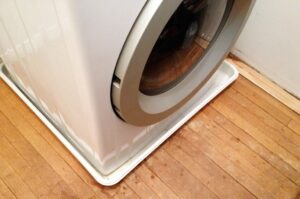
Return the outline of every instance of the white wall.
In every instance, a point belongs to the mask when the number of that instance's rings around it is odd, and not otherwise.
[[[255,6],[247,24],[233,50],[233,53],[252,66],[273,81],[296,96],[300,97],[300,0],[257,0]]]

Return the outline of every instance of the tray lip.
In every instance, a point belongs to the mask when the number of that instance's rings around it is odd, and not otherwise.
[[[214,98],[238,78],[239,74],[238,70],[235,68],[234,64],[229,62],[225,60],[220,67],[216,72],[217,73],[223,67],[227,67],[231,73],[227,75],[227,79],[215,88],[208,97],[207,97],[200,103],[195,105],[193,109],[181,119],[176,123],[166,132],[159,137],[153,142],[147,146],[127,161],[117,169],[108,175],[104,175],[99,171],[90,163],[86,157],[82,155],[78,149],[74,146],[72,144],[49,120],[31,101],[13,82],[12,80],[3,73],[3,68],[4,64],[0,64],[0,76],[3,80],[21,99],[34,113],[50,130],[63,144],[81,164],[92,176],[97,182],[105,186],[111,186],[116,184],[119,182],[131,171],[158,147],[175,132],[194,115]]]

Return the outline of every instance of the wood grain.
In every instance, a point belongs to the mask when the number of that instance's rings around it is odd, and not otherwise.
[[[291,120],[289,124],[288,123],[288,127],[300,136],[300,121],[298,122],[294,120]]]
[[[298,114],[300,114],[300,100],[296,97],[285,90],[264,76],[244,62],[237,57],[231,54],[230,58],[227,60],[233,63],[234,63],[241,74],[259,87],[261,88],[270,94],[279,101],[287,106]]]
[[[151,157],[147,159],[146,163],[149,168],[154,172],[181,198],[192,198],[196,196],[200,198],[217,198],[217,196],[212,192],[202,183],[193,175],[182,165],[180,164],[173,158],[164,150],[157,150]],[[175,181],[174,175],[178,176]]]
[[[17,197],[10,191],[10,190],[5,183],[1,180],[0,181],[0,198],[3,199],[13,199]]]
[[[0,176],[2,180],[13,193],[16,197],[21,198],[28,198],[32,199],[37,198],[33,192],[26,183],[22,180],[18,174],[14,172],[14,171],[6,161],[1,157],[0,158]]]
[[[252,174],[255,179],[259,179],[259,182],[262,182],[262,184],[267,185],[271,181],[273,182],[268,186],[272,189],[272,192],[278,194],[278,196],[283,198],[288,197],[292,194],[293,195],[297,192],[298,188],[295,184],[290,181],[287,177],[283,175],[270,165],[263,159],[257,154],[243,144],[241,143],[239,139],[232,135],[215,122],[205,113],[198,115],[199,120],[196,121],[203,121],[202,127],[207,133],[211,133],[216,136],[210,136],[212,141],[214,141],[221,150],[227,154],[229,159],[236,161]]]
[[[223,115],[221,114],[213,108],[209,106],[203,110],[203,113],[213,120],[214,122],[226,130],[232,135],[233,135],[235,140],[238,142],[240,142],[246,146],[275,168],[281,173],[283,174],[300,187],[300,173],[298,172],[287,163],[284,161],[279,157],[266,148],[254,138],[250,135],[248,134],[242,129],[233,124],[230,120]]]
[[[285,125],[288,125],[291,120],[291,117],[295,115],[295,113],[270,95],[265,92],[261,89],[252,85],[247,79],[242,76],[240,76],[238,83],[233,84],[232,87],[236,90],[242,94],[248,99],[266,112],[270,115],[275,119],[279,121]]]
[[[105,187],[98,184],[58,140],[4,83],[0,80],[0,198],[144,198],[272,198],[280,198],[293,199],[299,196],[300,174],[299,148],[300,144],[299,123],[299,115],[271,96],[241,76],[234,85],[225,91],[210,104],[195,116],[164,144],[150,156],[122,181],[117,185],[110,187]]]
[[[195,159],[192,155],[193,151],[189,143],[188,143],[183,139],[178,139],[175,135],[163,148],[175,159],[194,175],[196,177],[220,198],[255,198],[246,188],[242,186],[231,176],[219,167],[210,159],[207,156],[200,152]]]

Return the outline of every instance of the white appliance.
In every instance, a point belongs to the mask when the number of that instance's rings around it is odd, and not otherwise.
[[[4,63],[1,67],[1,77],[55,134],[98,182],[104,185],[112,185],[118,182],[148,155],[190,118],[237,77],[237,71],[227,62],[221,64],[237,37],[252,7],[253,0],[147,0],[117,1],[91,0],[87,1],[53,0],[38,1],[34,0],[0,0],[0,55]]]

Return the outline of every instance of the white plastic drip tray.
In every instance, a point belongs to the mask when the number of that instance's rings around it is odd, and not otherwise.
[[[96,169],[93,166],[86,157],[83,156],[63,135],[33,103],[27,97],[14,83],[4,72],[4,68],[3,65],[0,65],[0,76],[8,85],[25,103],[40,119],[66,147],[78,160],[85,168],[95,179],[99,183],[103,185],[109,186],[113,185],[117,183],[122,179],[141,162],[152,152],[168,138],[179,128],[201,109],[233,82],[238,76],[238,72],[234,65],[228,62],[229,61],[224,61],[220,67],[208,82],[205,89],[205,92],[201,93],[195,100],[197,100],[180,115],[179,119],[175,121],[173,126],[163,133],[161,137],[159,137],[153,141],[147,146],[133,157],[112,173],[108,175],[104,175]]]

